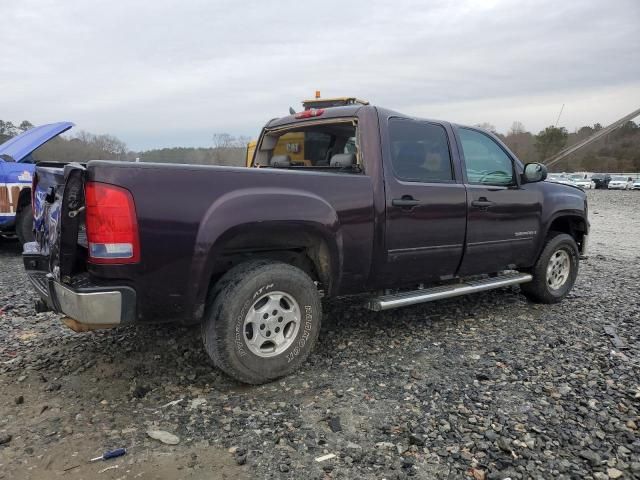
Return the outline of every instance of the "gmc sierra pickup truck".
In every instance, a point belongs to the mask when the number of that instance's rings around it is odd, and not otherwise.
[[[552,303],[563,299],[575,283],[580,256],[585,253],[589,228],[585,192],[572,186],[543,182],[547,173],[543,164],[523,164],[495,136],[477,128],[415,118],[366,104],[310,110],[270,121],[260,134],[250,168],[96,161],[63,165],[38,164],[34,180],[35,241],[24,246],[24,263],[32,283],[41,296],[40,307],[63,313],[67,324],[78,331],[136,323],[173,321],[201,324],[204,345],[214,364],[240,381],[257,384],[288,375],[306,359],[319,335],[322,313],[321,298],[363,293],[369,309],[377,311],[517,284],[533,302]],[[304,161],[294,165],[284,147],[277,142],[289,133],[304,134]]]

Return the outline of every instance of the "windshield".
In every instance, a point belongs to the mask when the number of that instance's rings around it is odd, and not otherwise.
[[[583,175],[579,174],[575,174],[570,176],[570,179],[573,180],[577,181],[582,180],[584,179]]]
[[[623,181],[623,182],[627,180],[627,178],[623,176],[615,176],[611,178],[613,179],[611,180],[616,181]]]

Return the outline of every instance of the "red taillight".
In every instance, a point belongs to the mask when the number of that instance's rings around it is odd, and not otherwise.
[[[85,186],[86,225],[89,252],[89,262],[99,264],[121,264],[138,262],[140,257],[140,250],[135,205],[131,193],[126,189],[112,185],[96,182],[87,182]]]
[[[310,108],[312,109],[305,110],[295,114],[295,118],[298,119],[303,119],[321,116],[324,112],[324,109],[320,109]]]

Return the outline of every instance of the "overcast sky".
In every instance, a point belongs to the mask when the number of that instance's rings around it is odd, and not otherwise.
[[[16,121],[27,119],[37,124],[70,119],[82,130],[117,135],[133,150],[170,146],[209,146],[214,132],[254,136],[268,119],[286,114],[290,105],[299,110],[301,100],[320,90],[323,96],[357,96],[404,113],[470,124],[490,122],[503,132],[517,119],[535,133],[555,121],[563,102],[566,106],[559,122],[570,130],[585,124],[608,123],[640,107],[640,0],[522,1],[353,1],[343,0],[272,2],[268,1],[160,0],[1,0],[0,119]]]

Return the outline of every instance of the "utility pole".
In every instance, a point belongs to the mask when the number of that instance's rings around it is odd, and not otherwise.
[[[553,156],[542,162],[548,167],[558,162],[574,152],[599,139],[610,133],[616,129],[621,127],[627,122],[640,115],[640,108],[614,122],[608,126],[596,132],[588,138],[562,150]]]

